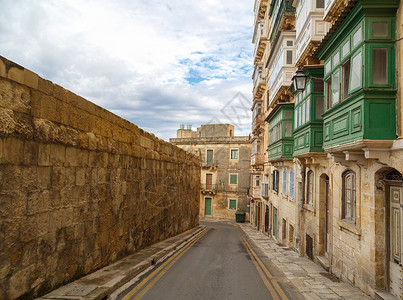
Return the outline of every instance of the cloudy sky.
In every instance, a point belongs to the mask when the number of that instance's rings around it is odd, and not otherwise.
[[[194,127],[210,123],[233,123],[236,135],[247,135],[250,131],[251,82],[253,46],[251,42],[253,27],[253,0],[168,0],[0,0],[0,55],[15,62],[136,124],[140,127],[166,140],[175,136],[179,124],[190,124]]]

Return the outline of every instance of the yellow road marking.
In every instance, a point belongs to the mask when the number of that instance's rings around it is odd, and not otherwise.
[[[245,240],[242,240],[243,245],[244,243],[245,248],[247,251],[252,260],[252,261],[256,268],[259,274],[265,285],[269,291],[272,296],[272,297],[274,300],[278,300],[279,298],[277,294],[268,280],[264,274],[261,268],[257,262],[253,254],[249,250]]]
[[[280,296],[282,300],[288,300],[288,298],[282,289],[277,282],[278,281],[271,280],[273,276],[272,275],[266,267],[253,250],[250,246],[248,242],[244,239],[243,238],[243,243],[246,245],[248,252],[249,253],[251,257],[255,259],[257,263],[264,272],[268,278],[269,278],[271,283],[274,287]]]
[[[126,295],[123,298],[123,300],[127,300],[131,298],[135,294],[149,281],[154,277],[157,276],[154,280],[152,280],[146,288],[138,295],[133,299],[140,299],[166,272],[179,258],[199,240],[211,229],[209,228],[203,232],[183,248],[173,255],[153,272],[143,280]],[[166,270],[162,270],[164,267],[167,266]],[[159,274],[161,270],[162,275]]]

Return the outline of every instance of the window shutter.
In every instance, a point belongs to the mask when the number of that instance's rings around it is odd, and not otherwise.
[[[294,171],[292,168],[290,171],[290,197],[293,198],[294,198]]]
[[[284,169],[283,172],[283,194],[285,194],[286,196],[287,192],[287,169]]]

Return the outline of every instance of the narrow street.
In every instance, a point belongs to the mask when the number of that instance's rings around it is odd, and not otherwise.
[[[192,242],[161,263],[156,265],[151,271],[143,275],[140,280],[132,284],[118,295],[116,299],[247,299],[303,299],[302,295],[298,294],[281,271],[277,268],[267,259],[235,224],[231,224],[216,222],[204,222],[208,229]]]

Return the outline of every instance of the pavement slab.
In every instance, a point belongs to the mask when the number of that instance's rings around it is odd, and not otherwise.
[[[354,299],[367,300],[372,298],[363,293],[357,288],[344,281],[335,282],[325,276],[326,272],[323,268],[307,258],[301,257],[294,251],[286,247],[280,245],[271,238],[259,231],[253,229],[249,223],[238,223],[239,226],[245,233],[279,269],[283,270],[285,277],[291,281],[298,290],[305,298],[310,300],[333,299]]]

